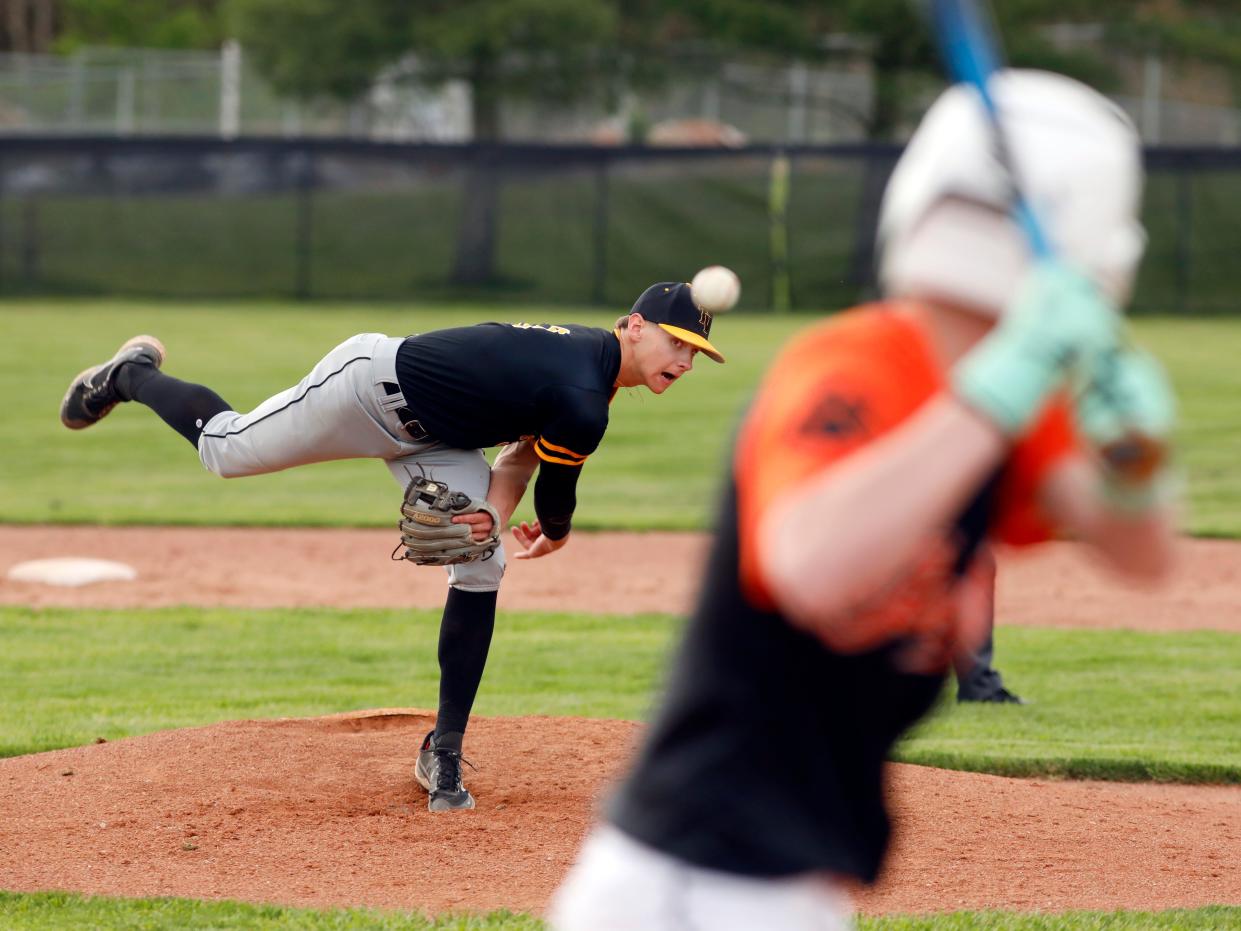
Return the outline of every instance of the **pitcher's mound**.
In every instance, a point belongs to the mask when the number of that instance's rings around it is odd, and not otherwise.
[[[612,777],[622,769],[640,732],[636,723],[562,718],[480,718],[472,721],[466,743],[466,782],[479,800],[475,811],[431,814],[412,774],[417,749],[433,718],[417,709],[387,709],[314,718],[231,722],[0,760],[0,888],[21,891],[57,889],[109,895],[219,898],[309,906],[365,906],[426,911],[510,909],[540,913],[570,863]],[[919,912],[971,908],[1165,908],[1241,901],[1241,788],[1055,783],[899,766],[893,768],[898,838],[884,883],[858,900],[865,912]],[[797,766],[797,747],[780,764]]]
[[[6,573],[8,580],[39,583],[68,587],[75,587],[103,581],[131,581],[137,578],[137,572],[130,566],[124,563],[102,559],[78,557],[59,557],[25,561],[12,566]]]
[[[426,910],[539,910],[567,868],[594,814],[596,796],[627,757],[639,726],[615,721],[539,718],[473,719],[465,744],[465,781],[479,801],[475,811],[432,814],[412,774],[416,753],[434,715],[417,709],[386,709],[313,718],[230,722],[0,760],[0,888],[15,890],[61,889],[110,895],[221,898],[311,906],[367,906]]]

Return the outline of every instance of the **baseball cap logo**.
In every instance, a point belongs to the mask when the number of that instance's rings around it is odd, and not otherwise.
[[[716,362],[724,362],[723,357],[708,339],[714,316],[693,302],[688,282],[660,282],[647,288],[633,305],[632,312],[640,314],[646,320],[657,325],[677,339],[684,341],[705,353]]]

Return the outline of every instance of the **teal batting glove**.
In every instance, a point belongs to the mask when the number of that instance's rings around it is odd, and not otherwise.
[[[1042,408],[1048,396],[1065,383],[1069,375],[1095,357],[1117,347],[1121,329],[1119,316],[1086,276],[1057,261],[1044,261],[1032,270],[995,328],[957,363],[952,373],[952,389],[964,402],[990,420],[1009,438],[1020,435]]]
[[[1176,404],[1174,392],[1160,363],[1150,354],[1136,347],[1121,347],[1099,354],[1085,372],[1085,379],[1074,401],[1078,427],[1098,454],[1102,472],[1104,494],[1111,503],[1125,510],[1146,510],[1175,496],[1180,486],[1179,478],[1170,467],[1169,441],[1176,424]]]

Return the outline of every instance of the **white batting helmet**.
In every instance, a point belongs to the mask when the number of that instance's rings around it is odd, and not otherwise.
[[[958,84],[941,95],[926,114],[895,167],[883,199],[879,220],[880,280],[886,295],[940,298],[994,316],[1007,304],[1031,257],[1028,245],[1009,214],[1011,188],[999,161],[977,91]],[[1131,122],[1113,102],[1075,80],[1048,72],[1008,70],[996,74],[990,86],[1019,184],[1057,254],[1087,273],[1118,306],[1126,302],[1147,238],[1138,220],[1143,179],[1139,138]]]

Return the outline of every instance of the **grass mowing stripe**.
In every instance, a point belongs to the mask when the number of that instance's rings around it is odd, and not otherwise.
[[[1171,910],[1158,912],[1126,911],[1075,911],[1053,914],[1029,914],[999,911],[959,912],[940,915],[863,918],[858,921],[858,931],[1016,931],[1166,931],[1227,931],[1241,928],[1241,908],[1226,906],[1214,906],[1200,909]]]
[[[1241,635],[1207,631],[1170,633],[1013,627],[997,629],[997,661],[1009,685],[1031,702],[1025,706],[946,703],[948,712],[932,716],[898,746],[896,758],[929,765],[1007,775],[1191,782],[1241,783],[1241,671]]]
[[[316,715],[356,709],[398,706],[435,707],[438,691],[437,643],[439,611],[378,611],[171,609],[128,611],[85,611],[0,607],[0,642],[6,644],[0,664],[0,755],[12,755],[230,719]],[[608,617],[502,612],[476,711],[481,714],[538,714],[633,718],[644,717],[677,620],[661,616]]]
[[[59,893],[0,893],[0,917],[8,931],[74,931],[86,927],[116,931],[160,929],[276,931],[502,931],[543,931],[547,926],[535,916],[503,911],[479,915],[448,915],[430,919],[413,912],[385,912],[361,909],[314,910],[221,901],[202,901],[168,898],[134,900]],[[859,917],[858,931],[1004,931],[1227,931],[1241,928],[1241,907],[1211,907],[1157,912],[1123,911],[1082,911],[1037,915],[992,910],[921,916]]]
[[[77,931],[86,927],[103,931],[150,931],[162,929],[185,931],[368,931],[543,931],[545,924],[534,916],[499,910],[482,915],[448,915],[430,918],[413,911],[383,911],[368,909],[310,909],[220,901],[208,901],[174,898],[129,899],[56,892],[24,894],[0,891],[0,918],[6,931]]]
[[[164,609],[139,611],[85,611],[0,607],[0,682],[0,755],[13,755],[228,719],[300,716],[391,706],[435,707],[437,693],[437,611]],[[948,701],[896,748],[899,760],[1003,774],[1239,783],[1241,775],[1241,636],[1219,632],[1149,633],[1001,627],[997,632],[997,656],[1009,682],[1033,702],[1027,706],[961,705]],[[667,616],[601,616],[502,611],[476,710],[481,715],[547,714],[642,719],[647,715],[681,621]]]
[[[181,378],[207,383],[242,410],[295,383],[329,348],[356,332],[410,333],[489,320],[574,321],[608,328],[624,306],[602,311],[568,307],[232,303],[49,301],[5,301],[0,306],[0,396],[16,399],[0,427],[6,455],[0,458],[0,522],[64,522],[391,526],[397,492],[385,468],[365,461],[328,463],[238,482],[221,482],[205,473],[187,444],[149,413],[123,405],[99,428],[72,435],[60,425],[56,412],[66,384],[79,370],[108,356],[133,333],[152,331],[169,347],[168,371]],[[658,399],[643,390],[622,392],[612,406],[608,436],[591,459],[579,491],[578,528],[682,529],[707,527],[719,482],[722,457],[740,412],[765,366],[791,333],[816,321],[814,315],[782,316],[738,313],[721,320],[713,335],[729,361],[721,367],[703,360],[689,377]],[[1188,473],[1189,530],[1221,536],[1241,536],[1241,442],[1232,401],[1241,391],[1241,319],[1145,317],[1133,321],[1138,337],[1166,362],[1180,398],[1179,458]],[[78,494],[83,475],[90,475],[90,495]],[[529,502],[516,516],[530,517]],[[48,334],[74,334],[69,341]]]

